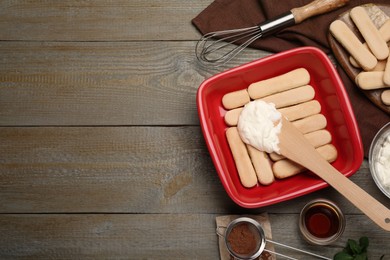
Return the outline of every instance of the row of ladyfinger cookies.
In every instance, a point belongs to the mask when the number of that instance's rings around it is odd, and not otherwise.
[[[270,185],[276,178],[281,179],[292,176],[304,171],[305,168],[275,153],[269,154],[258,150],[249,145],[246,145],[241,139],[237,127],[239,116],[244,106],[252,100],[260,99],[269,103],[273,103],[280,113],[295,125],[299,130],[326,160],[330,162],[334,161],[337,157],[337,150],[331,143],[332,138],[330,133],[325,128],[327,124],[325,116],[321,114],[321,106],[319,102],[314,100],[315,92],[313,87],[309,85],[310,80],[310,76],[307,70],[302,67],[284,74],[257,82],[253,83],[246,89],[231,92],[224,95],[222,101],[223,106],[228,110],[225,115],[225,122],[229,127],[226,132],[226,136],[232,153],[241,182],[247,188],[255,186],[258,182],[263,185]]]
[[[330,31],[336,39],[351,55],[349,60],[352,66],[363,69],[355,78],[356,83],[362,90],[369,90],[390,88],[390,64],[388,43],[390,42],[390,19],[386,20],[378,30],[365,9],[359,6],[352,9],[349,14],[351,19],[364,39],[366,43],[361,43],[357,36],[353,32],[343,21],[339,20],[334,21],[330,26]],[[390,89],[383,91],[381,95],[382,102],[386,105],[390,105]]]

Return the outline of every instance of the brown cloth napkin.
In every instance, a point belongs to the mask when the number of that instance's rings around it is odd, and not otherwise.
[[[285,0],[281,1],[269,0],[215,0],[203,11],[191,21],[202,34],[214,31],[247,27],[256,25],[268,19],[271,19],[296,7],[300,7],[309,3],[313,0]],[[313,46],[319,48],[330,55],[331,51],[327,39],[328,28],[331,22],[335,20],[342,13],[355,6],[370,3],[372,1],[352,0],[345,6],[329,13],[310,18],[300,24],[289,27],[282,30],[271,36],[259,39],[250,46],[275,53],[294,48],[304,46]],[[365,156],[367,157],[371,141],[379,129],[386,123],[390,121],[390,116],[375,106],[358,88],[349,78],[339,65],[337,69],[348,93],[351,101],[362,138]],[[377,0],[373,3],[382,4],[389,4],[388,0]]]

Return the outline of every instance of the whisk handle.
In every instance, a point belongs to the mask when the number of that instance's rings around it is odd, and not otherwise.
[[[293,25],[296,24],[294,16],[291,12],[287,12],[280,15],[272,19],[268,20],[263,23],[258,25],[262,36],[263,37],[270,35],[282,29]]]
[[[349,2],[349,0],[316,0],[304,6],[296,8],[291,9],[291,13],[293,14],[295,21],[296,24],[300,23],[306,19],[320,14],[326,13],[339,8],[343,6]]]

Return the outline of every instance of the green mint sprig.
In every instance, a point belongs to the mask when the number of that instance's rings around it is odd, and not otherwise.
[[[369,239],[364,236],[359,239],[359,243],[358,241],[352,239],[348,239],[346,246],[342,251],[338,253],[334,256],[334,260],[367,260],[367,249],[369,245]]]

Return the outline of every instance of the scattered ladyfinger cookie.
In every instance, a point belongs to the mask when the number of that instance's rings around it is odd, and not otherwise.
[[[379,28],[379,32],[381,36],[384,40],[385,42],[389,42],[390,40],[390,19],[389,19]],[[378,63],[376,67],[372,70],[384,70],[384,65],[385,67],[386,61],[384,60],[382,61],[378,61]],[[353,57],[351,56],[349,59],[352,66],[357,67],[355,68],[360,68],[359,64],[355,61]],[[367,43],[364,43],[363,46],[369,50]]]
[[[390,89],[388,90],[384,90],[381,94],[381,98],[382,102],[386,105],[390,105]]]
[[[390,51],[389,47],[390,43],[390,18],[377,8],[380,13],[371,11],[377,6],[373,5],[372,7],[364,6],[358,6],[351,9],[349,16],[353,25],[358,30],[356,35],[342,20],[337,20],[332,23],[329,28],[330,32],[334,37],[345,49],[350,54],[349,61],[352,66],[363,70],[355,77],[355,82],[358,87],[364,90],[380,90],[385,91],[384,89],[390,87]],[[388,93],[381,94],[380,99],[384,105],[389,105],[387,98]],[[362,36],[364,43],[360,43],[357,35]],[[376,58],[376,65],[374,66],[374,60],[372,56]]]
[[[384,23],[380,28],[379,31],[385,41],[388,42],[390,41],[390,19],[387,19]]]
[[[372,53],[378,60],[382,60],[386,59],[389,55],[389,50],[386,42],[374,24],[364,8],[359,6],[353,8],[350,12],[350,16],[356,26],[366,42],[369,48]]]
[[[390,86],[386,86],[386,85],[384,81],[384,76],[385,72],[383,71],[371,71],[365,72],[367,71],[362,71],[356,76],[355,81],[355,82],[361,89],[366,90],[371,90],[383,88],[390,87]]]
[[[342,45],[364,70],[372,70],[377,64],[377,58],[364,46],[353,32],[342,20],[336,20],[330,24],[330,31],[337,41]]]
[[[390,58],[388,58],[385,66],[383,78],[383,81],[385,85],[390,86]]]
[[[386,64],[387,60],[380,60],[376,63],[378,64],[370,71],[384,71],[385,69]],[[360,65],[356,62],[352,56],[350,56],[349,59],[349,61],[353,67],[360,69]],[[366,44],[365,47],[367,46]]]

